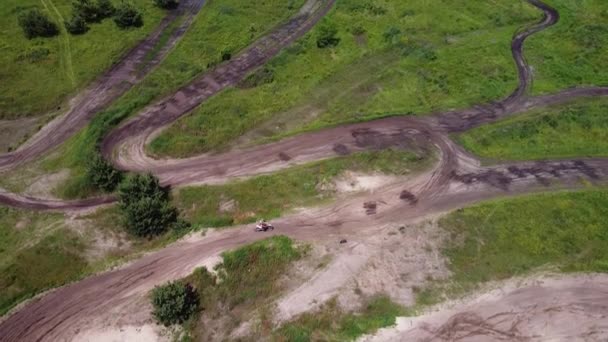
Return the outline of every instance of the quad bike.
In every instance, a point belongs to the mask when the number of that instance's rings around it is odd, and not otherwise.
[[[274,230],[274,226],[271,224],[263,221],[256,223],[255,230],[257,232],[265,232],[269,230]]]

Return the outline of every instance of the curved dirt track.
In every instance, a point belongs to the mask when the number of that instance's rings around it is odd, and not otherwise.
[[[143,155],[143,145],[148,138],[220,89],[236,82],[248,72],[268,60],[280,47],[264,45],[259,49],[249,49],[228,64],[220,67],[161,103],[152,107],[112,132],[104,141],[103,152],[122,168],[139,171],[153,171],[167,185],[222,182],[239,177],[245,177],[286,167],[290,165],[368,149],[380,149],[392,146],[429,150],[433,148],[439,149],[439,161],[432,170],[403,183],[389,185],[374,193],[355,196],[339,203],[313,209],[277,220],[275,234],[287,235],[300,240],[337,239],[348,235],[352,240],[360,233],[372,234],[384,224],[418,218],[434,212],[452,209],[487,198],[547,189],[579,187],[581,178],[595,183],[608,179],[608,160],[600,159],[530,162],[484,167],[472,156],[466,153],[449,138],[449,132],[457,132],[532,108],[565,102],[576,98],[608,95],[608,88],[575,88],[551,95],[528,98],[525,93],[529,83],[530,73],[523,57],[523,42],[530,35],[554,24],[559,18],[555,10],[536,0],[528,0],[546,13],[542,21],[515,36],[512,46],[520,80],[519,88],[503,101],[466,110],[440,113],[424,118],[397,117],[330,129],[291,138],[279,142],[217,155],[208,155],[182,160],[153,160]],[[59,289],[30,303],[0,324],[0,341],[68,340],[97,321],[116,322],[121,309],[133,304],[155,285],[187,274],[204,259],[218,253],[269,236],[252,232],[250,227],[240,227],[197,239],[180,242],[158,252],[150,254],[119,270],[105,273]],[[78,209],[95,203],[69,202],[42,203],[13,196],[9,204],[47,209]],[[287,44],[296,37],[292,27],[277,35],[276,40]],[[370,202],[377,203],[377,207],[372,213],[363,206]],[[306,18],[297,25],[313,25]],[[0,201],[6,201],[7,195],[0,195]]]
[[[136,84],[140,82],[151,70],[161,62],[175,44],[184,34],[203,5],[205,0],[186,0],[181,2],[178,8],[168,13],[154,32],[130,51],[117,63],[96,81],[71,101],[69,111],[52,121],[16,150],[6,154],[0,155],[0,171],[10,170],[26,162],[33,160],[61,144],[85,126],[93,117],[97,113],[105,108]],[[167,41],[151,59],[149,56],[160,42],[163,35],[171,29],[173,23],[183,17],[181,25],[173,31]]]
[[[398,318],[396,327],[381,330],[374,336],[364,338],[359,342],[404,341],[421,341],[425,342],[488,341],[604,341],[608,340],[608,275],[570,275],[569,276],[551,277],[526,282],[525,286],[507,286],[459,303],[454,308],[442,309],[416,318]]]

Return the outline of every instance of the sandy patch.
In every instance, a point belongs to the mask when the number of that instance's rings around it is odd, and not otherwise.
[[[344,244],[328,244],[326,255],[331,256],[327,265],[289,291],[277,301],[275,318],[278,322],[288,320],[302,313],[315,309],[332,298],[337,297],[341,308],[348,310],[356,310],[362,302],[363,298],[381,293],[387,295],[393,300],[404,305],[414,304],[414,289],[433,279],[441,279],[449,275],[444,260],[439,251],[444,235],[435,222],[427,222],[409,226],[389,225],[376,234],[358,237],[356,241],[351,241]]]
[[[52,193],[52,192],[57,186],[69,178],[70,172],[68,169],[65,169],[53,174],[43,175],[35,179],[32,184],[25,189],[24,194],[29,196],[49,199],[51,198],[55,198]]]
[[[383,329],[374,335],[363,337],[360,341],[526,341],[608,341],[608,275],[572,275],[538,276],[523,280],[510,280],[494,290],[484,292],[459,301],[441,305],[425,315],[417,317],[404,317],[398,318],[396,327]]]
[[[339,193],[349,193],[363,191],[372,191],[394,182],[400,178],[398,177],[379,174],[372,175],[359,173],[350,171],[346,171],[334,181],[334,189]]]
[[[75,336],[72,341],[85,342],[122,342],[126,341],[133,342],[154,342],[169,341],[169,339],[162,336],[153,325],[138,326],[140,327],[132,326],[126,326],[118,328],[113,328],[93,330],[84,331]]]

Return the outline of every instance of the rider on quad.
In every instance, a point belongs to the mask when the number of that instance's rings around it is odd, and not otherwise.
[[[274,228],[271,224],[267,222],[263,219],[262,219],[257,223],[255,231],[262,231],[273,230]]]

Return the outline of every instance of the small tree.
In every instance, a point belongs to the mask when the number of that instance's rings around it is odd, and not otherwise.
[[[163,286],[156,287],[152,292],[153,315],[158,322],[166,326],[183,323],[191,317],[198,309],[200,300],[198,294],[190,285],[179,282],[171,282]]]
[[[325,48],[334,47],[338,45],[341,39],[337,37],[338,30],[335,26],[326,22],[322,25],[321,25],[318,33],[317,44],[317,48]]]
[[[149,174],[147,175],[136,175],[127,179],[119,188],[120,207],[123,211],[127,230],[133,234],[142,237],[152,237],[163,233],[173,224],[177,222],[178,216],[177,210],[169,204],[167,191],[160,186],[158,179]]]
[[[98,16],[101,18],[107,18],[111,17],[115,14],[116,10],[116,9],[110,0],[98,0],[97,2],[97,6]]]
[[[44,13],[37,9],[34,9],[21,14],[18,19],[18,22],[22,29],[25,35],[28,39],[32,39],[36,37],[51,37],[57,35],[59,31],[56,24],[49,19]]]
[[[177,0],[155,0],[156,5],[161,8],[168,9],[174,9],[178,7],[179,3],[179,1]]]
[[[124,2],[117,8],[114,20],[119,28],[124,29],[131,27],[141,27],[143,24],[143,18],[141,14],[138,9],[128,2]]]
[[[97,188],[107,192],[113,191],[121,181],[123,177],[121,172],[117,170],[100,155],[96,154],[92,159],[87,166],[87,178],[90,184],[91,184]],[[86,31],[86,24],[84,24],[84,19],[81,19],[84,25]]]
[[[66,29],[69,33],[74,35],[78,35],[86,33],[87,30],[88,32],[88,27],[85,20],[79,15],[74,15],[70,20],[65,22],[64,24],[66,28]]]

